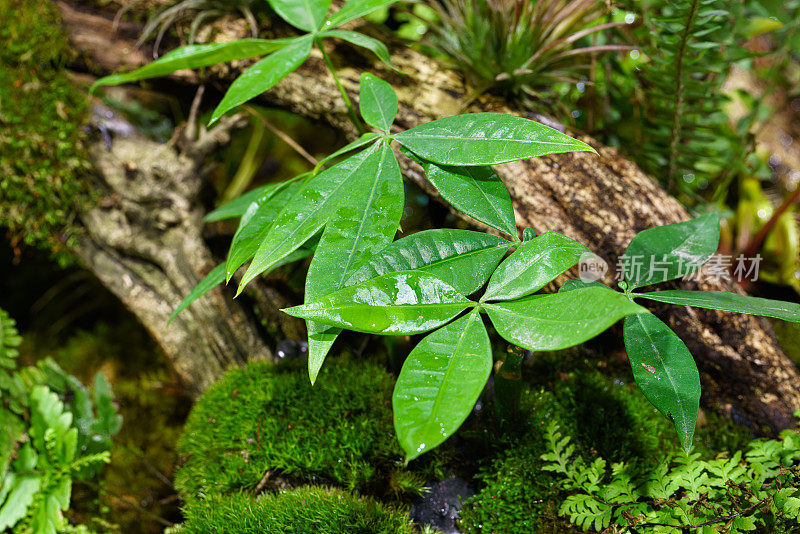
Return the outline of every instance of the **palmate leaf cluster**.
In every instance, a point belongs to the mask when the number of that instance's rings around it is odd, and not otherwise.
[[[649,61],[640,69],[644,98],[643,109],[644,131],[641,145],[636,149],[637,159],[648,173],[667,183],[672,191],[693,191],[737,170],[734,164],[745,150],[745,140],[729,126],[725,105],[728,98],[721,89],[733,61],[742,58],[742,50],[735,41],[734,24],[741,11],[738,3],[719,0],[679,0],[666,2],[657,1],[644,12],[646,33],[650,40],[643,46]]]
[[[624,317],[625,340],[634,376],[648,399],[674,424],[683,448],[690,449],[699,406],[700,390],[698,370],[684,342],[665,324],[634,300],[640,298],[800,321],[800,305],[726,293],[680,291],[638,292],[642,287],[675,279],[699,269],[717,250],[720,220],[715,212],[691,221],[647,230],[633,238],[625,255],[623,293],[598,283],[571,280],[556,294],[534,294],[590,254],[586,246],[555,232],[536,233],[526,228],[520,241],[509,191],[491,166],[543,155],[594,150],[584,143],[537,122],[501,113],[476,113],[446,117],[396,133],[391,132],[399,101],[391,85],[367,73],[361,76],[359,107],[363,122],[375,129],[326,158],[312,171],[285,182],[265,186],[211,213],[209,219],[242,217],[227,257],[183,302],[176,313],[249,262],[239,284],[239,293],[255,278],[287,262],[313,254],[306,280],[304,304],[283,311],[306,320],[309,337],[309,377],[314,382],[328,352],[342,329],[381,335],[428,334],[407,357],[393,393],[394,424],[408,461],[436,447],[456,431],[468,415],[492,371],[493,355],[482,313],[486,313],[497,333],[509,342],[532,351],[557,350],[588,341]],[[211,120],[271,87],[306,58],[312,42],[337,30],[320,30],[359,16],[384,3],[367,0],[352,0],[326,20],[328,1],[273,0],[270,5],[282,18],[310,34],[287,40],[245,40],[227,44],[184,47],[133,73],[107,78],[98,83],[119,83],[273,51],[234,81]],[[435,229],[394,240],[404,207],[402,176],[392,145],[420,164],[442,197],[467,215],[512,238],[508,241],[476,232]],[[699,9],[698,20],[718,15]],[[485,286],[482,296],[469,298]]]
[[[550,422],[546,432],[548,452],[541,456],[545,462],[544,469],[562,476],[560,488],[568,494],[560,508],[560,513],[585,530],[628,532],[680,533],[687,530],[709,534],[722,531],[734,534],[756,530],[772,532],[794,532],[800,524],[800,434],[793,430],[785,430],[778,440],[758,439],[750,442],[747,452],[736,451],[733,455],[721,454],[714,459],[704,460],[697,454],[671,456],[657,462],[642,460],[636,462],[608,464],[605,459],[598,457],[588,461],[578,454],[569,437],[562,436],[556,423]]]
[[[110,461],[111,439],[121,428],[121,419],[112,403],[113,399],[108,382],[98,373],[91,393],[78,380],[62,371],[53,360],[47,359],[34,366],[16,369],[17,348],[20,342],[13,321],[0,309],[0,530],[10,529],[14,532],[44,534],[61,532],[68,528],[62,513],[69,507],[73,479],[88,479],[96,474],[101,465]]]

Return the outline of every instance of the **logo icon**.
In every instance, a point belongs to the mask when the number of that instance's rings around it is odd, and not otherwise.
[[[590,252],[586,252],[581,255],[578,265],[579,278],[584,282],[588,283],[602,279],[608,271],[608,266],[607,262],[595,254]]]

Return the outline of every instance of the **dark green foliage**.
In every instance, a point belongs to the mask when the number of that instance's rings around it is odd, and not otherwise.
[[[293,481],[321,481],[353,489],[387,492],[387,474],[403,458],[393,434],[390,403],[393,380],[385,370],[368,361],[342,361],[326,367],[316,385],[312,386],[300,366],[276,366],[262,362],[249,364],[248,368],[231,370],[221,381],[208,390],[192,410],[179,443],[179,451],[187,460],[177,474],[176,486],[186,500],[213,493],[255,488],[269,470],[271,479],[281,478]]]
[[[61,28],[57,9],[53,3],[34,0],[0,0],[0,39],[4,44],[0,53],[0,183],[0,225],[10,229],[13,244],[23,243],[45,247],[55,253],[62,251],[69,234],[76,207],[85,197],[87,189],[81,177],[88,167],[87,159],[81,144],[82,133],[81,126],[87,109],[85,96],[73,86],[61,66],[68,53],[68,42]]]
[[[256,497],[241,493],[222,496],[218,495],[192,501],[184,509],[186,520],[180,532],[184,534],[210,534],[214,533],[249,534],[288,532],[324,534],[411,534],[415,532],[405,512],[388,507],[368,498],[356,497],[339,490],[311,486],[273,494],[263,494]]]

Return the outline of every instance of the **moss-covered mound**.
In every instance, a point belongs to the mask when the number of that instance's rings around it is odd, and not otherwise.
[[[34,244],[55,252],[61,251],[69,233],[75,206],[85,199],[87,188],[81,178],[88,167],[88,160],[81,145],[82,127],[87,108],[85,95],[74,87],[64,71],[63,65],[70,51],[55,3],[36,0],[0,0],[0,78],[0,209],[0,225],[9,229],[13,243]]]
[[[186,534],[234,533],[239,534],[288,533],[339,534],[411,534],[415,532],[404,511],[388,507],[368,498],[356,497],[340,490],[317,487],[302,487],[295,490],[257,496],[239,493],[221,496],[217,495],[189,503],[184,509],[186,520],[180,532]]]
[[[304,366],[252,363],[245,369],[233,369],[204,394],[192,410],[179,443],[179,452],[186,461],[177,474],[177,486],[185,500],[214,493],[256,488],[266,475],[262,488],[281,478],[292,483],[318,482],[378,493],[385,492],[389,472],[398,468],[402,455],[394,436],[390,402],[394,379],[382,368],[367,361],[350,361],[332,358],[326,364],[314,387],[310,384]]]

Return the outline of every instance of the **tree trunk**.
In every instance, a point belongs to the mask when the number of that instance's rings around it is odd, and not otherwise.
[[[687,211],[653,180],[611,148],[602,146],[591,138],[581,138],[596,148],[599,154],[580,153],[549,156],[499,166],[495,169],[511,191],[519,227],[532,227],[537,233],[553,229],[587,245],[612,266],[606,282],[610,282],[618,259],[633,236],[645,228],[688,220]],[[697,359],[701,374],[704,404],[713,406],[756,429],[766,424],[773,432],[793,425],[792,413],[800,407],[800,393],[797,369],[780,348],[767,322],[761,318],[680,307],[662,307],[655,310],[680,335]],[[408,75],[394,73],[346,45],[338,44],[331,52],[343,83],[352,99],[356,101],[359,76],[365,69],[375,72],[398,88],[400,107],[396,127],[402,129],[463,111],[466,92],[462,78],[429,58],[394,43],[392,62]],[[310,118],[323,120],[340,130],[349,141],[355,134],[340,95],[317,52],[304,65],[261,97],[269,102]],[[113,55],[108,49],[134,49],[130,37],[111,33],[107,18],[85,15],[64,2],[59,2],[68,28],[88,64],[103,73],[141,65],[145,54]],[[209,69],[205,76],[222,88],[247,65],[240,64]],[[468,110],[520,113],[489,95],[472,104]],[[404,175],[434,197],[439,198],[416,165],[407,160],[404,164]],[[732,283],[699,283],[677,282],[674,287],[739,291]],[[197,73],[180,72],[172,77],[187,83],[197,83]],[[210,329],[202,317],[186,317],[186,327],[196,319],[196,328]],[[176,248],[159,261],[166,263],[180,247]]]
[[[188,389],[196,394],[212,383],[229,366],[269,356],[270,352],[258,331],[254,320],[240,301],[231,299],[230,291],[216,290],[183,312],[168,326],[168,319],[181,300],[215,265],[202,236],[203,209],[197,197],[203,184],[201,164],[203,154],[225,138],[220,128],[191,143],[192,150],[179,151],[171,146],[157,143],[137,134],[106,108],[96,109],[95,116],[113,120],[127,135],[100,136],[88,146],[95,169],[95,189],[102,191],[102,199],[97,206],[79,214],[85,232],[79,234],[73,251],[85,264],[141,321],[163,348]],[[233,120],[225,123],[222,129],[232,126]]]

